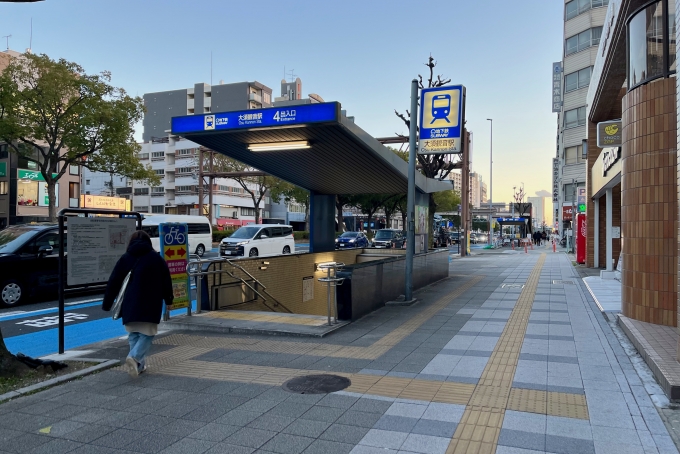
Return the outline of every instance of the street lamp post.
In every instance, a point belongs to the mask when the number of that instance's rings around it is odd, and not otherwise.
[[[514,207],[516,200],[514,200],[516,196],[516,186],[513,186],[513,200],[511,201],[512,209],[512,215],[513,221],[514,223]],[[515,233],[515,226],[513,223],[512,227],[512,241],[514,245]]]
[[[493,120],[489,118],[486,120],[490,121],[490,166],[489,189],[489,206],[491,212],[492,209],[492,177],[493,161],[492,154],[493,132]],[[493,236],[493,231],[492,216],[490,212],[489,216],[489,244],[492,244]]]

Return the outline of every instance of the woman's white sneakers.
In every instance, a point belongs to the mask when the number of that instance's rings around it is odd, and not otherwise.
[[[126,360],[126,364],[128,367],[128,372],[131,377],[138,377],[139,373],[138,369],[139,365],[135,359],[131,357],[127,357]]]

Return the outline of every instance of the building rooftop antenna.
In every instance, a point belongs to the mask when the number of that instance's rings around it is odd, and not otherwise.
[[[7,50],[11,49],[9,47],[9,38],[10,38],[13,36],[10,34],[2,37],[6,39],[7,46]]]
[[[298,75],[294,73],[294,69],[290,69],[292,70],[288,71],[288,75],[289,75],[291,79],[290,81],[293,82],[297,76]]]

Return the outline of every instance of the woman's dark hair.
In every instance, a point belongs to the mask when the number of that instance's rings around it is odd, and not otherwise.
[[[128,247],[136,240],[140,239],[149,244],[151,244],[151,240],[148,234],[142,230],[138,230],[134,232],[133,232],[130,238],[128,245]]]

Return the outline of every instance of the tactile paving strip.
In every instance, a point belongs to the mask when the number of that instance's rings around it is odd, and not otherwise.
[[[512,389],[512,383],[525,335],[534,298],[545,259],[545,254],[541,254],[522,291],[491,356],[472,395],[461,420],[447,449],[447,454],[488,453],[495,453],[501,427]],[[519,393],[515,400],[522,401],[523,394]]]

